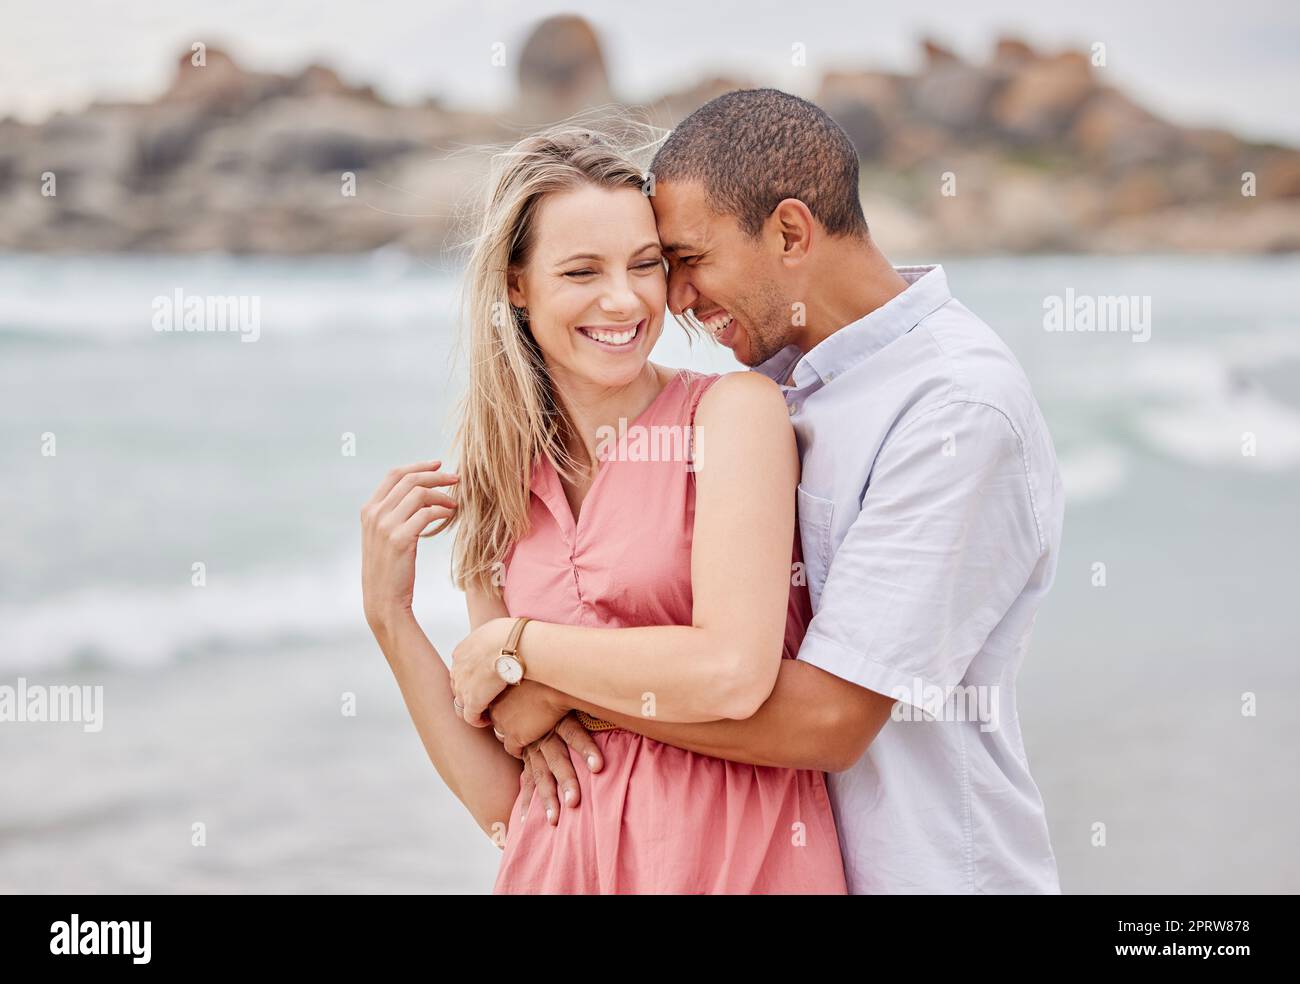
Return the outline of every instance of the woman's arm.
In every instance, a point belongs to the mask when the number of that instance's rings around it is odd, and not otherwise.
[[[635,716],[651,715],[662,722],[695,722],[749,718],[773,690],[780,666],[789,598],[798,470],[797,451],[784,400],[776,384],[756,373],[737,373],[715,382],[701,400],[695,421],[701,435],[692,554],[693,625],[602,630],[530,621],[523,632],[520,649],[528,678],[595,704]],[[484,677],[512,622],[491,623],[456,649],[455,687],[467,704],[466,720],[475,721],[476,704],[489,702],[497,690],[483,698],[470,680],[479,666]]]
[[[504,846],[504,836],[519,788],[520,762],[508,754],[490,731],[468,726],[453,706],[449,671],[412,614],[411,603],[414,581],[414,561],[419,534],[431,523],[451,513],[455,502],[437,489],[452,484],[455,478],[437,470],[441,462],[425,462],[390,473],[362,512],[363,540],[363,592],[368,623],[391,667],[415,727],[437,772],[498,846]],[[472,628],[507,614],[502,600],[471,590],[466,594]]]

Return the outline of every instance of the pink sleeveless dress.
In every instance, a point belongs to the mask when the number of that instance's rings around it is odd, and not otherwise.
[[[522,820],[520,798],[514,804],[494,893],[499,894],[845,894],[846,884],[825,778],[821,772],[741,764],[691,752],[618,728],[592,731],[605,763],[596,775],[576,762],[582,802],[574,809],[561,807],[558,826],[550,826],[538,800]],[[506,560],[504,599],[510,614],[557,623],[609,628],[692,623],[691,553],[695,502],[694,475],[686,462],[629,460],[618,454],[606,458],[583,502],[576,524],[555,468],[543,457],[533,467],[530,532],[512,548]],[[682,370],[629,427],[689,426],[703,392],[719,377]],[[811,614],[807,591],[802,585],[791,590],[784,656],[794,658]]]

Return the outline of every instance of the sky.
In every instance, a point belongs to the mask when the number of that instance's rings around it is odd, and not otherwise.
[[[457,107],[494,109],[510,103],[515,83],[513,60],[533,24],[549,13],[573,12],[586,16],[600,32],[615,93],[632,101],[690,84],[704,74],[739,76],[811,97],[823,71],[859,67],[912,71],[920,62],[918,39],[929,36],[975,62],[986,58],[997,36],[1013,33],[1048,51],[1106,44],[1106,76],[1150,108],[1180,123],[1224,127],[1241,135],[1300,145],[1300,4],[1292,0],[1109,0],[1022,2],[1007,0],[941,0],[905,5],[842,0],[674,0],[553,3],[548,0],[154,0],[75,0],[6,0],[0,10],[0,114],[37,122],[60,110],[76,110],[94,99],[148,100],[166,87],[178,58],[195,41],[226,48],[245,67],[289,72],[315,60],[329,65],[354,84],[373,84],[382,95],[398,101],[419,101],[432,94]],[[805,45],[807,66],[791,66],[793,44]],[[493,44],[505,44],[506,67],[492,65]]]

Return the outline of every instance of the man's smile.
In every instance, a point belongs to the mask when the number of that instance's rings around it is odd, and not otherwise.
[[[695,314],[696,319],[707,332],[720,344],[728,346],[735,336],[735,321],[734,316],[724,309],[718,309],[705,315]]]

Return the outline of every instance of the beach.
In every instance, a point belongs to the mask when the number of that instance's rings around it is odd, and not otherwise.
[[[434,773],[360,610],[358,510],[391,466],[450,454],[462,369],[453,368],[456,271],[387,251],[316,259],[193,257],[0,257],[0,685],[103,686],[103,729],[89,733],[77,723],[0,722],[0,892],[490,892],[499,853]],[[1016,695],[1029,761],[1044,798],[1064,892],[1297,892],[1300,863],[1289,848],[1300,791],[1294,760],[1300,678],[1295,659],[1300,617],[1293,595],[1300,544],[1295,492],[1300,474],[1300,325],[1290,303],[1300,261],[1289,257],[1041,257],[945,261],[954,295],[996,328],[1025,367],[1051,428],[1067,490],[1065,538],[1055,587],[1040,614]],[[447,654],[467,629],[463,600],[449,585],[447,542],[422,545],[415,610],[435,646]],[[156,298],[256,297],[259,333],[164,331],[154,324]],[[1149,333],[1052,330],[1043,318],[1055,302],[1078,295],[1146,298]],[[667,322],[655,360],[712,372],[737,368],[729,354]]]

